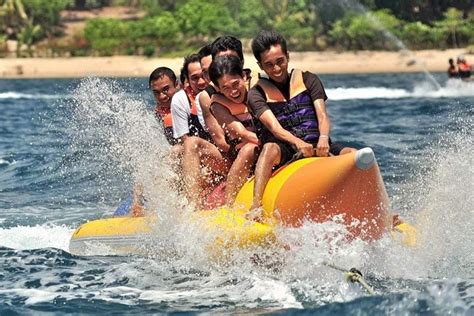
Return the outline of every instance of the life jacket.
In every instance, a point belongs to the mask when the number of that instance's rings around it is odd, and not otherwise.
[[[458,69],[459,77],[464,78],[469,78],[471,75],[471,66],[466,62],[462,62],[458,64]]]
[[[278,88],[268,79],[261,77],[256,84],[263,90],[266,98],[267,104],[283,128],[304,141],[312,144],[316,143],[320,135],[317,116],[311,96],[304,83],[302,70],[294,69],[290,76],[290,87],[289,100],[286,99]],[[262,135],[265,141],[265,135]]]
[[[221,105],[228,109],[230,113],[234,116],[243,124],[245,128],[252,132],[256,132],[255,126],[252,115],[250,113],[246,104],[242,103],[235,103],[227,98],[221,93],[215,93],[211,98],[211,104],[216,103]]]
[[[256,133],[256,127],[252,116],[248,110],[247,104],[241,103],[236,103],[230,100],[221,93],[216,92],[212,95],[211,100],[211,105],[216,103],[223,106],[228,109],[231,114],[239,120],[246,129],[252,132]],[[231,139],[230,135],[226,135],[226,142],[236,149],[237,151],[247,143],[247,142],[240,139]]]
[[[155,109],[155,114],[157,118],[163,126],[164,134],[166,138],[170,145],[173,145],[177,143],[177,140],[173,137],[172,118],[171,112],[170,109],[165,109],[161,108],[160,109],[158,105]]]
[[[204,128],[201,124],[198,117],[198,111],[196,103],[196,95],[193,90],[188,86],[185,90],[189,103],[191,107],[190,112],[191,112],[190,116],[188,120],[189,128],[189,136],[197,136],[206,140],[211,141],[211,136]]]

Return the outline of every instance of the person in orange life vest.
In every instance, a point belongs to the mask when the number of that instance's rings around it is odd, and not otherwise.
[[[201,207],[201,194],[203,190],[202,182],[206,181],[206,177],[201,173],[201,166],[221,175],[225,175],[229,169],[229,164],[217,147],[208,140],[212,139],[204,128],[204,121],[202,117],[201,109],[195,104],[195,97],[198,93],[206,88],[207,84],[203,77],[198,54],[193,54],[185,58],[183,66],[183,72],[191,90],[189,94],[179,91],[173,96],[171,104],[171,110],[173,122],[173,133],[174,137],[179,139],[183,145],[184,149],[182,161],[182,168],[183,178],[188,199],[195,207]]]
[[[227,176],[227,184],[225,192],[225,202],[228,207],[232,205],[238,192],[247,179],[256,160],[256,154],[259,142],[256,134],[256,130],[252,116],[249,112],[246,105],[247,95],[246,80],[241,61],[238,57],[231,55],[214,58],[209,69],[209,74],[212,81],[221,92],[213,94],[211,98],[211,108],[212,112],[221,126],[223,126],[230,139],[236,156]]]
[[[464,56],[460,55],[457,59],[458,71],[459,78],[466,80],[470,78],[471,76],[471,67],[469,63],[467,61]]]
[[[170,107],[171,103],[171,99],[179,88],[176,76],[170,68],[164,67],[158,67],[150,74],[148,82],[150,90],[152,91],[156,103],[155,112],[156,116],[163,128],[164,135],[171,146],[170,157],[172,162],[180,159],[182,154],[183,148],[173,137],[171,112]],[[144,199],[143,192],[143,188],[141,184],[137,183],[134,188],[133,193],[133,200],[131,208],[132,214],[135,216],[143,216],[143,203]]]
[[[244,61],[241,41],[235,37],[226,34],[225,36],[219,37],[211,44],[205,46],[199,51],[201,66],[204,78],[208,84],[207,88],[198,95],[198,102],[202,110],[204,119],[207,127],[215,144],[222,152],[227,153],[231,147],[227,142],[223,129],[217,122],[210,110],[211,100],[212,95],[217,92],[208,75],[208,70],[211,63],[217,56],[234,55],[240,58],[242,65]]]
[[[449,62],[449,66],[447,71],[448,73],[448,77],[451,78],[457,78],[458,76],[458,72],[454,63],[454,61],[451,57],[448,62]]]
[[[259,138],[263,145],[256,167],[255,176],[254,196],[251,211],[261,211],[263,193],[272,173],[273,168],[287,163],[298,153],[305,157],[317,156],[324,157],[330,154],[337,155],[355,151],[355,149],[332,143],[329,137],[330,127],[330,122],[326,109],[325,101],[327,98],[323,87],[318,77],[310,72],[303,72],[299,70],[288,71],[289,54],[287,50],[286,40],[280,35],[272,31],[261,31],[252,42],[252,50],[259,66],[267,75],[268,79],[261,78],[248,94],[248,105],[251,112],[264,126]]]
[[[213,60],[217,57],[221,56],[232,55],[239,57],[243,66],[244,66],[244,59],[242,47],[242,42],[237,38],[233,36],[229,35],[224,35],[224,36],[216,38],[212,44],[212,58]],[[252,78],[251,75],[251,70],[248,68],[244,68],[244,72],[246,76],[246,80],[247,88],[250,89],[250,83]]]
[[[206,88],[197,95],[197,103],[202,111],[204,120],[208,131],[212,138],[213,142],[222,153],[227,153],[231,147],[226,141],[224,131],[210,111],[210,104],[211,96],[218,91],[217,90],[209,79],[208,70],[212,60],[211,50],[212,44],[208,44],[201,48],[198,53],[200,61],[203,77],[207,84]]]
[[[155,114],[163,126],[166,139],[172,145],[176,144],[177,140],[173,136],[171,112],[171,100],[173,96],[179,88],[176,76],[170,68],[164,67],[158,67],[149,75],[149,87],[152,91],[156,103]]]

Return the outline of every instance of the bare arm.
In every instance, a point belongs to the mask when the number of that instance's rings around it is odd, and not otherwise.
[[[322,99],[318,99],[313,102],[318,120],[319,129],[320,135],[316,149],[316,155],[321,157],[325,157],[329,155],[329,140],[330,124],[330,120],[328,115],[326,109],[325,101]]]
[[[230,146],[226,143],[225,138],[224,130],[223,130],[210,110],[211,100],[208,93],[201,93],[199,97],[199,101],[207,128],[212,138],[219,149],[225,152],[229,150]]]
[[[255,133],[248,130],[245,127],[241,122],[232,115],[228,109],[224,107],[217,103],[213,103],[212,106],[213,111],[218,123],[222,125],[229,133],[233,138],[240,138],[243,140],[257,144],[259,143],[258,139]]]
[[[293,145],[297,148],[296,149],[302,153],[304,157],[309,157],[313,156],[313,148],[311,144],[305,142],[284,129],[276,118],[271,110],[266,110],[260,115],[259,119],[266,128],[277,138]]]

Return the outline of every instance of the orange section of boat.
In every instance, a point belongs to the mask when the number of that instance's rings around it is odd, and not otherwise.
[[[361,151],[339,156],[324,158],[310,158],[299,160],[275,172],[268,184],[263,197],[263,205],[268,219],[280,221],[285,226],[299,226],[306,220],[317,222],[323,222],[334,219],[339,216],[352,236],[368,240],[378,239],[391,228],[392,221],[389,215],[389,201],[377,163],[371,149],[367,148]],[[237,197],[236,203],[249,207],[251,202],[253,187],[253,180],[246,184]]]

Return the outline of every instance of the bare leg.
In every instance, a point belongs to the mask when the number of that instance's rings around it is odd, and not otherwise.
[[[236,195],[250,174],[250,170],[255,161],[255,152],[257,145],[252,143],[248,143],[239,150],[238,155],[231,167],[228,174],[227,179],[225,194],[225,199],[226,205],[230,206],[234,203]]]
[[[250,210],[254,210],[262,206],[262,200],[264,191],[267,184],[271,176],[272,172],[272,168],[280,162],[281,158],[281,151],[279,146],[275,143],[266,143],[263,147],[262,151],[258,159],[256,167],[255,176],[254,193],[253,202]]]
[[[357,151],[355,148],[348,147],[344,147],[340,152],[339,155],[342,155]]]
[[[196,206],[200,206],[200,200],[202,189],[200,185],[201,181],[201,163],[205,166],[218,173],[223,174],[229,170],[227,161],[222,156],[218,149],[214,145],[203,139],[198,137],[189,137],[183,142],[184,150],[182,164],[183,177],[189,201]]]

